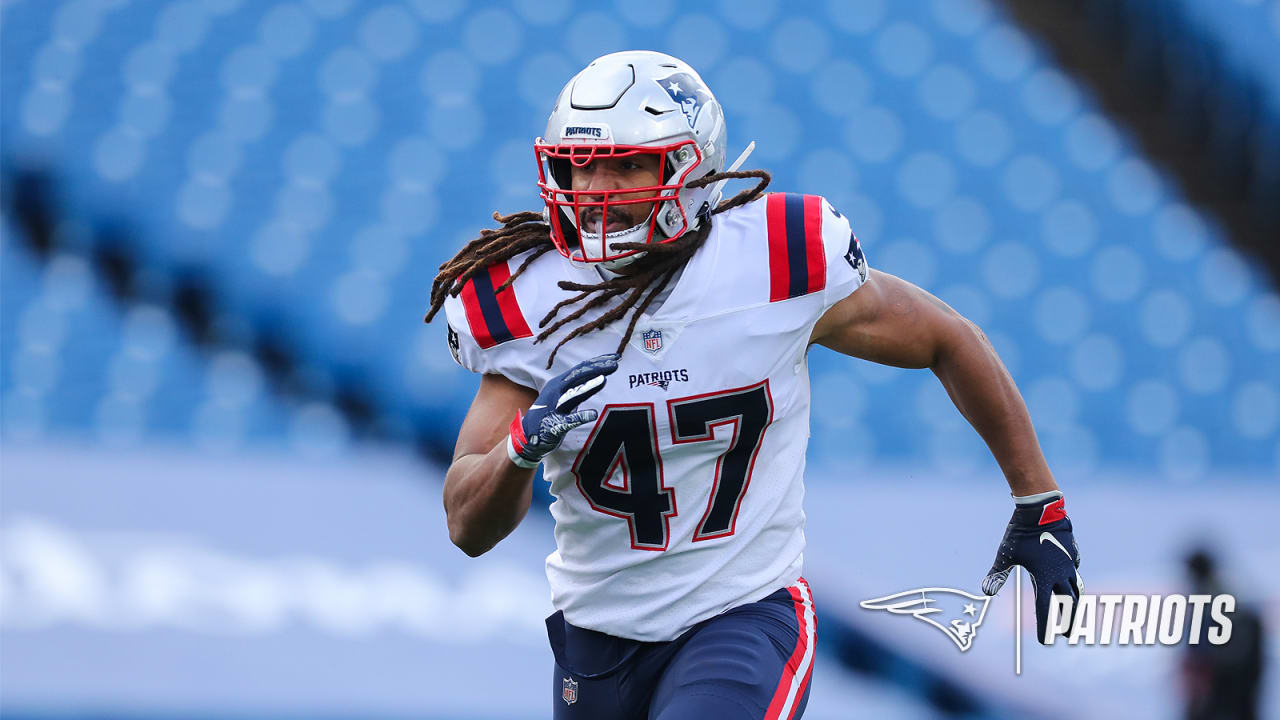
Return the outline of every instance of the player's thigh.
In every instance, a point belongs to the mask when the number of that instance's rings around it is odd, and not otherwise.
[[[803,593],[774,595],[764,601],[737,608],[708,622],[691,637],[670,661],[658,683],[650,705],[650,720],[691,720],[712,717],[730,720],[738,718],[800,718],[806,704],[816,645],[815,621],[806,585]]]
[[[713,633],[706,643],[694,644],[690,654],[677,657],[659,683],[650,706],[649,720],[703,720],[707,718],[722,720],[801,719],[808,700],[812,662],[798,673],[786,667],[788,663],[769,642],[756,635],[751,643],[745,638],[730,639],[721,633]]]

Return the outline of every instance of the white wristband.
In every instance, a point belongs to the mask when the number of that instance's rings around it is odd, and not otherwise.
[[[1026,496],[1012,496],[1016,504],[1035,504],[1053,498],[1062,497],[1063,493],[1059,490],[1054,490]]]
[[[532,469],[537,467],[539,463],[535,462],[531,462],[518,454],[515,449],[512,438],[508,434],[505,445],[508,457],[512,463],[521,468],[528,469]]]

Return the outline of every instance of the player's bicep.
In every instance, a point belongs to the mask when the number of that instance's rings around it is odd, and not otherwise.
[[[872,270],[863,286],[832,306],[815,325],[810,341],[844,354],[883,364],[911,368],[930,367],[934,362],[945,335],[964,320],[951,308],[929,293],[908,282],[888,273]]]
[[[527,410],[537,397],[534,391],[497,374],[483,374],[480,386],[459,432],[454,454],[455,460],[466,455],[487,453],[505,438],[510,424],[517,412]]]

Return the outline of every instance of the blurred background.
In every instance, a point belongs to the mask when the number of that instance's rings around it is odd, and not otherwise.
[[[1165,594],[1210,585],[1236,594],[1255,622],[1221,653],[1189,655],[1186,648],[1024,647],[1022,677],[1014,677],[1013,583],[993,602],[968,654],[920,621],[858,609],[857,601],[928,585],[977,590],[1010,513],[1007,489],[994,463],[929,372],[888,369],[814,349],[807,569],[823,622],[808,718],[1247,717],[1249,683],[1222,689],[1221,677],[1258,678],[1259,717],[1280,717],[1280,531],[1280,14],[1275,0],[919,0],[646,2],[258,0],[8,0],[0,4],[0,715],[16,718],[523,718],[549,715],[551,662],[541,619],[551,612],[541,561],[553,546],[544,496],[515,534],[482,559],[468,559],[448,542],[440,499],[442,475],[478,380],[451,361],[442,322],[421,323],[434,270],[500,212],[538,208],[533,143],[562,84],[596,55],[634,47],[672,52],[697,68],[727,110],[731,157],[756,140],[750,164],[773,172],[773,189],[824,195],[851,220],[871,264],[929,289],[986,330],[1023,391],[1074,520],[1091,592]]]

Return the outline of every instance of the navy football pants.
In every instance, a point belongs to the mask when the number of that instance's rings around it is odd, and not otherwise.
[[[558,611],[547,619],[549,637],[556,660],[553,679],[554,717],[558,720],[715,720],[786,720],[801,717],[807,702],[816,641],[816,619],[809,587],[803,578],[759,601],[736,607],[696,625],[671,642],[644,642],[625,639],[573,626]]]

